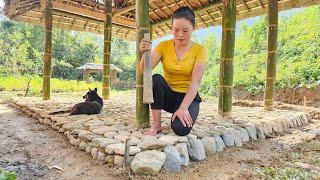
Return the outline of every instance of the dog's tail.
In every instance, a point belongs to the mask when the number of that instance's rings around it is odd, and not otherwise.
[[[70,110],[63,110],[49,113],[49,115],[54,115],[59,114],[70,113],[71,112],[71,108]]]

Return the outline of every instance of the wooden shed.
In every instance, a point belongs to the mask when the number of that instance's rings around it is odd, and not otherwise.
[[[83,71],[83,81],[87,82],[85,83],[89,83],[90,72],[91,73],[101,73],[103,70],[103,65],[101,64],[89,63],[87,63],[79,67],[76,68],[79,69]],[[111,75],[111,83],[115,83],[120,81],[119,77],[119,73],[123,72],[124,71],[115,65],[114,64],[110,64]]]

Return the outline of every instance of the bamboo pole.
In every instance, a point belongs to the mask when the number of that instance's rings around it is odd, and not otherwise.
[[[232,103],[233,69],[234,50],[235,44],[235,35],[236,13],[236,4],[235,0],[224,0],[223,3],[222,25],[221,58],[220,63],[219,96],[219,100],[218,111],[220,115],[225,116],[230,116],[232,109]]]
[[[142,56],[142,54],[139,49],[139,45],[145,33],[150,33],[149,9],[149,5],[148,0],[137,0],[135,1],[136,7],[136,27],[137,31],[136,36],[136,118],[137,124],[139,128],[144,128],[149,127],[149,123],[150,119],[149,114],[149,105],[142,102],[143,100],[143,77],[141,72],[139,68],[140,61]]]
[[[276,58],[277,46],[278,24],[278,0],[269,0],[268,9],[268,20],[269,24],[268,43],[268,52],[267,65],[266,82],[264,96],[264,109],[269,111],[273,109],[274,101],[274,90],[276,74]]]
[[[105,5],[105,12],[106,20],[104,23],[104,51],[103,70],[103,74],[102,91],[102,95],[105,100],[109,99],[110,84],[110,63],[111,47],[111,43],[112,23],[112,1],[110,0],[106,0]]]
[[[43,78],[43,89],[42,87],[43,95],[43,100],[47,100],[50,99],[50,87],[51,69],[52,49],[52,0],[47,0],[46,6],[44,14],[45,18],[45,36],[44,41],[45,45],[44,59]]]
[[[147,104],[154,103],[152,85],[152,74],[151,59],[151,51],[149,50],[145,52],[144,53],[144,64],[143,81],[143,103]],[[144,35],[144,40],[146,40],[150,41],[150,35],[151,34],[147,33],[145,34]]]

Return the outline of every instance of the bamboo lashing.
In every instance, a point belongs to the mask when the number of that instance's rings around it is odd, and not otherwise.
[[[143,103],[148,104],[153,103],[154,101],[153,97],[152,84],[152,75],[151,58],[151,54],[150,50],[148,50],[144,52],[144,64],[143,81]],[[144,36],[143,40],[148,41],[150,41],[150,33],[145,33]]]

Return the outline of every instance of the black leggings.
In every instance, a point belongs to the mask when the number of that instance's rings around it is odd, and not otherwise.
[[[173,91],[171,89],[165,80],[162,76],[158,74],[154,74],[152,78],[153,82],[153,92],[154,102],[155,103],[151,104],[151,109],[162,109],[166,111],[174,114],[179,107],[182,102],[185,95],[185,93],[181,93]],[[178,117],[176,117],[174,121],[171,121],[171,127],[175,134],[180,136],[184,136],[190,133],[192,127],[184,127]],[[199,106],[201,101],[202,101],[198,93],[188,108],[189,112],[194,124],[196,120],[199,113]]]

